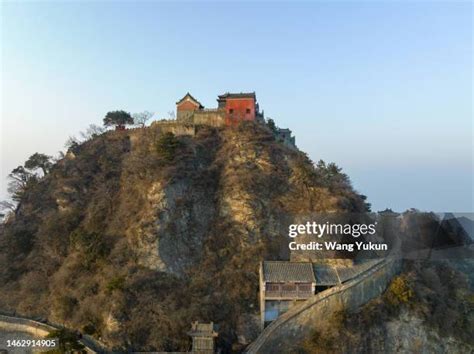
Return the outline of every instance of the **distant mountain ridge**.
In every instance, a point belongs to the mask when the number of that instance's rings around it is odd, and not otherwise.
[[[465,216],[457,216],[451,213],[448,219],[455,219],[459,224],[462,228],[465,233],[469,236],[472,241],[474,241],[474,221],[471,219]]]

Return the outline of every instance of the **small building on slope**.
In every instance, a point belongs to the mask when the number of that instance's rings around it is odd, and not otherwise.
[[[267,261],[261,263],[260,268],[260,302],[261,324],[262,328],[269,323],[273,321],[299,301],[306,300],[315,294],[317,285],[317,281],[312,263],[308,262]]]
[[[218,96],[217,103],[218,101],[218,109],[224,110],[226,115],[226,126],[235,126],[242,121],[258,121],[263,122],[264,120],[263,113],[260,113],[255,92],[247,93],[230,93],[228,92]]]
[[[188,92],[182,99],[176,102],[176,109],[177,113],[176,117],[179,122],[185,122],[191,118],[196,111],[202,110],[205,107],[198,101]]]
[[[207,354],[215,354],[215,339],[218,335],[213,322],[207,323],[201,323],[196,321],[192,323],[192,327],[188,334],[192,339],[192,353]]]
[[[328,264],[311,262],[267,261],[261,262],[259,272],[259,288],[261,324],[262,329],[267,325],[278,318],[282,314],[289,310],[288,309],[302,301],[306,300],[320,292],[348,281],[371,268],[371,267],[381,260],[374,259],[347,266],[335,266]]]

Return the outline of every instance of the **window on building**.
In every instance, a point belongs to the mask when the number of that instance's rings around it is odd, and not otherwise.
[[[247,108],[246,111],[247,114],[250,114],[251,113],[251,109],[249,108]]]
[[[284,284],[286,285],[282,285],[282,291],[296,291],[296,285],[294,284]]]
[[[311,284],[299,284],[298,286],[298,290],[304,292],[310,292],[311,290]]]
[[[234,110],[233,109],[229,109],[229,113],[232,114]]]
[[[266,283],[266,291],[279,291],[280,287],[279,288],[279,284],[270,283]]]

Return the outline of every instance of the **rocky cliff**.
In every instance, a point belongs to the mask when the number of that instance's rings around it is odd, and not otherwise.
[[[53,166],[48,174],[25,189],[17,209],[0,231],[0,309],[30,316],[44,317],[100,338],[113,348],[135,350],[187,350],[190,344],[186,333],[192,320],[213,321],[220,326],[218,344],[225,351],[242,349],[256,334],[253,325],[257,313],[258,279],[258,262],[263,259],[288,259],[287,226],[298,215],[324,211],[363,211],[366,207],[363,198],[353,190],[347,177],[335,165],[319,164],[316,168],[305,154],[276,142],[270,131],[263,126],[248,123],[231,130],[200,127],[194,137],[163,134],[152,127],[130,131],[108,132],[70,149],[66,156]]]
[[[405,261],[403,274],[393,279],[390,285],[383,295],[354,311],[342,307],[334,314],[314,323],[312,332],[299,342],[298,351],[302,353],[472,353],[474,349],[472,330],[474,326],[474,298],[466,274],[455,270],[448,261]],[[469,273],[473,272],[471,267]]]

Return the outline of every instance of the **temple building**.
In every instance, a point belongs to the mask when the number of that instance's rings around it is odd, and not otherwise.
[[[224,110],[226,114],[226,126],[235,126],[241,121],[264,121],[263,113],[259,113],[259,106],[256,100],[255,92],[250,93],[227,93],[218,96],[217,103],[218,101],[218,109]]]
[[[276,128],[276,136],[277,140],[283,143],[288,146],[295,146],[295,138],[296,137],[292,136],[292,132],[290,129],[286,128]]]
[[[215,354],[215,339],[218,335],[217,331],[215,331],[215,327],[213,322],[207,323],[201,323],[196,321],[192,323],[192,327],[190,332],[187,334],[192,337],[192,353],[207,354]]]
[[[263,110],[260,111],[255,92],[245,93],[225,93],[217,97],[217,108],[207,108],[188,92],[185,96],[176,102],[176,119],[165,119],[157,120],[151,124],[165,132],[169,131],[177,135],[194,135],[198,126],[209,126],[218,128],[225,127],[236,127],[241,121],[253,121],[265,126],[267,126]],[[273,127],[272,131],[277,141],[282,143],[288,147],[294,149],[296,148],[295,139],[290,129],[285,128]]]
[[[177,111],[177,120],[181,122],[201,124],[207,121],[212,121],[214,126],[220,119],[221,125],[230,126],[235,126],[242,121],[256,121],[264,123],[264,113],[259,111],[259,106],[257,102],[255,92],[250,93],[226,93],[218,96],[217,100],[218,104],[217,108],[206,109],[202,104],[189,93],[176,103]]]
[[[265,261],[260,264],[259,274],[260,278],[259,282],[260,310],[261,317],[260,322],[262,329],[267,325],[278,318],[282,314],[289,310],[288,309],[302,301],[306,300],[318,293],[327,289],[347,282],[371,267],[378,259],[373,260],[367,260],[351,266],[333,266],[329,264],[310,262],[270,261]]]
[[[307,262],[266,261],[261,263],[260,268],[260,298],[261,324],[262,328],[288,310],[292,305],[298,301],[307,299],[314,295],[316,284],[316,279],[314,275],[312,264]]]
[[[188,119],[197,111],[204,109],[204,106],[198,101],[188,92],[182,99],[176,102],[177,112],[177,121],[183,121]]]

